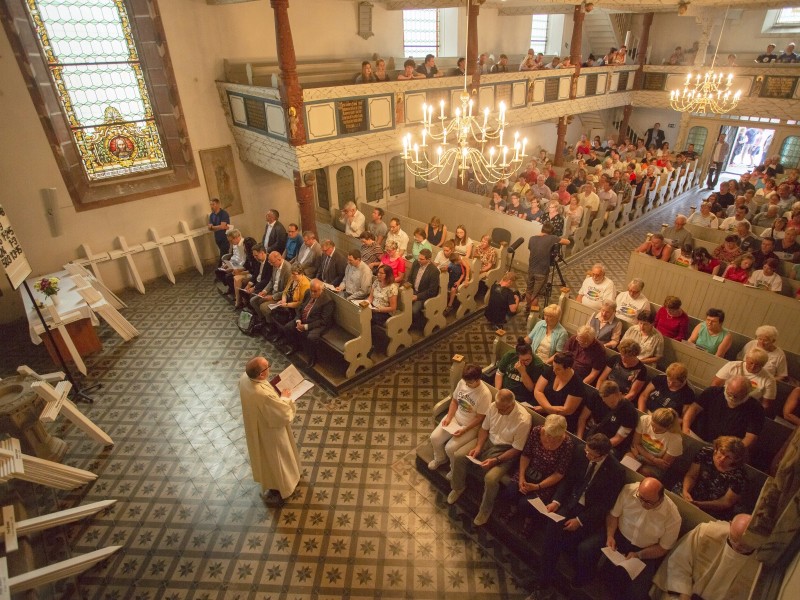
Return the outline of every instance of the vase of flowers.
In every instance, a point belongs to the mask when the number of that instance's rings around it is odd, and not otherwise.
[[[59,290],[58,284],[60,280],[56,277],[50,277],[48,278],[44,278],[34,283],[34,289],[45,296],[45,299],[49,298],[54,305],[58,305],[58,298],[57,294]]]

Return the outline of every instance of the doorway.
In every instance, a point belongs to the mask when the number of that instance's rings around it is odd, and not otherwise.
[[[721,132],[727,134],[725,139],[730,140],[730,150],[723,167],[723,174],[728,173],[738,176],[746,172],[750,172],[755,167],[764,163],[768,155],[768,151],[774,137],[775,129],[770,129],[745,126],[723,126]]]

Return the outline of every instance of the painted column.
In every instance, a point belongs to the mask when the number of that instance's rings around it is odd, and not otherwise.
[[[638,68],[635,74],[634,85],[633,89],[637,90],[642,88],[644,76],[644,68],[647,58],[647,50],[649,42],[649,35],[654,16],[653,12],[644,14],[637,53],[637,60]],[[620,123],[617,139],[618,143],[622,143],[626,137],[633,106],[629,104],[623,108],[623,117]]]
[[[557,127],[557,136],[555,152],[553,163],[556,166],[563,166],[564,162],[564,157],[563,153],[566,143],[567,124],[568,116],[562,116],[558,118]]]
[[[281,80],[279,87],[282,101],[287,117],[288,126],[287,130],[289,143],[294,146],[305,144],[306,136],[304,120],[303,96],[297,73],[297,64],[288,14],[288,8],[289,0],[269,0],[274,12],[274,18],[278,60],[281,74]]]
[[[480,7],[482,0],[470,0],[468,14],[467,50],[466,63],[466,74],[471,77],[471,92],[477,93],[480,85],[481,71],[477,68],[478,52],[478,19]]]
[[[570,92],[570,99],[573,100],[577,97],[577,85],[581,67],[582,59],[582,28],[585,16],[584,5],[578,5],[574,7],[573,18],[574,23],[571,41],[570,61],[573,66],[573,74],[571,79]]]

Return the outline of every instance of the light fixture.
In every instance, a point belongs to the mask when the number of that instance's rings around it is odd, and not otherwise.
[[[671,90],[670,95],[670,105],[675,111],[703,114],[710,112],[718,114],[723,114],[729,112],[738,105],[741,97],[741,90],[732,93],[733,73],[728,73],[726,77],[721,71],[714,70],[717,54],[729,8],[728,6],[723,20],[717,45],[711,67],[706,73],[693,76],[691,72],[687,76],[683,89]]]
[[[454,117],[445,117],[445,101],[440,100],[437,126],[433,125],[434,106],[427,104],[422,105],[422,120],[421,143],[417,142],[410,133],[403,136],[403,158],[407,168],[415,177],[427,181],[437,181],[443,184],[451,180],[455,173],[465,182],[468,174],[472,175],[480,185],[496,182],[509,177],[520,168],[524,161],[527,139],[520,140],[519,133],[515,133],[512,141],[505,136],[506,118],[506,105],[501,101],[498,116],[491,115],[488,106],[483,109],[482,118],[472,113],[476,105],[467,88],[467,77],[465,68],[464,87],[459,97],[461,106],[455,108]],[[467,48],[470,39],[467,34]]]

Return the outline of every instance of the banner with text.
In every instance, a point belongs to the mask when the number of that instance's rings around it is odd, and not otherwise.
[[[0,263],[5,271],[12,285],[15,290],[19,288],[32,271],[23,251],[8,217],[2,205],[0,205]]]

